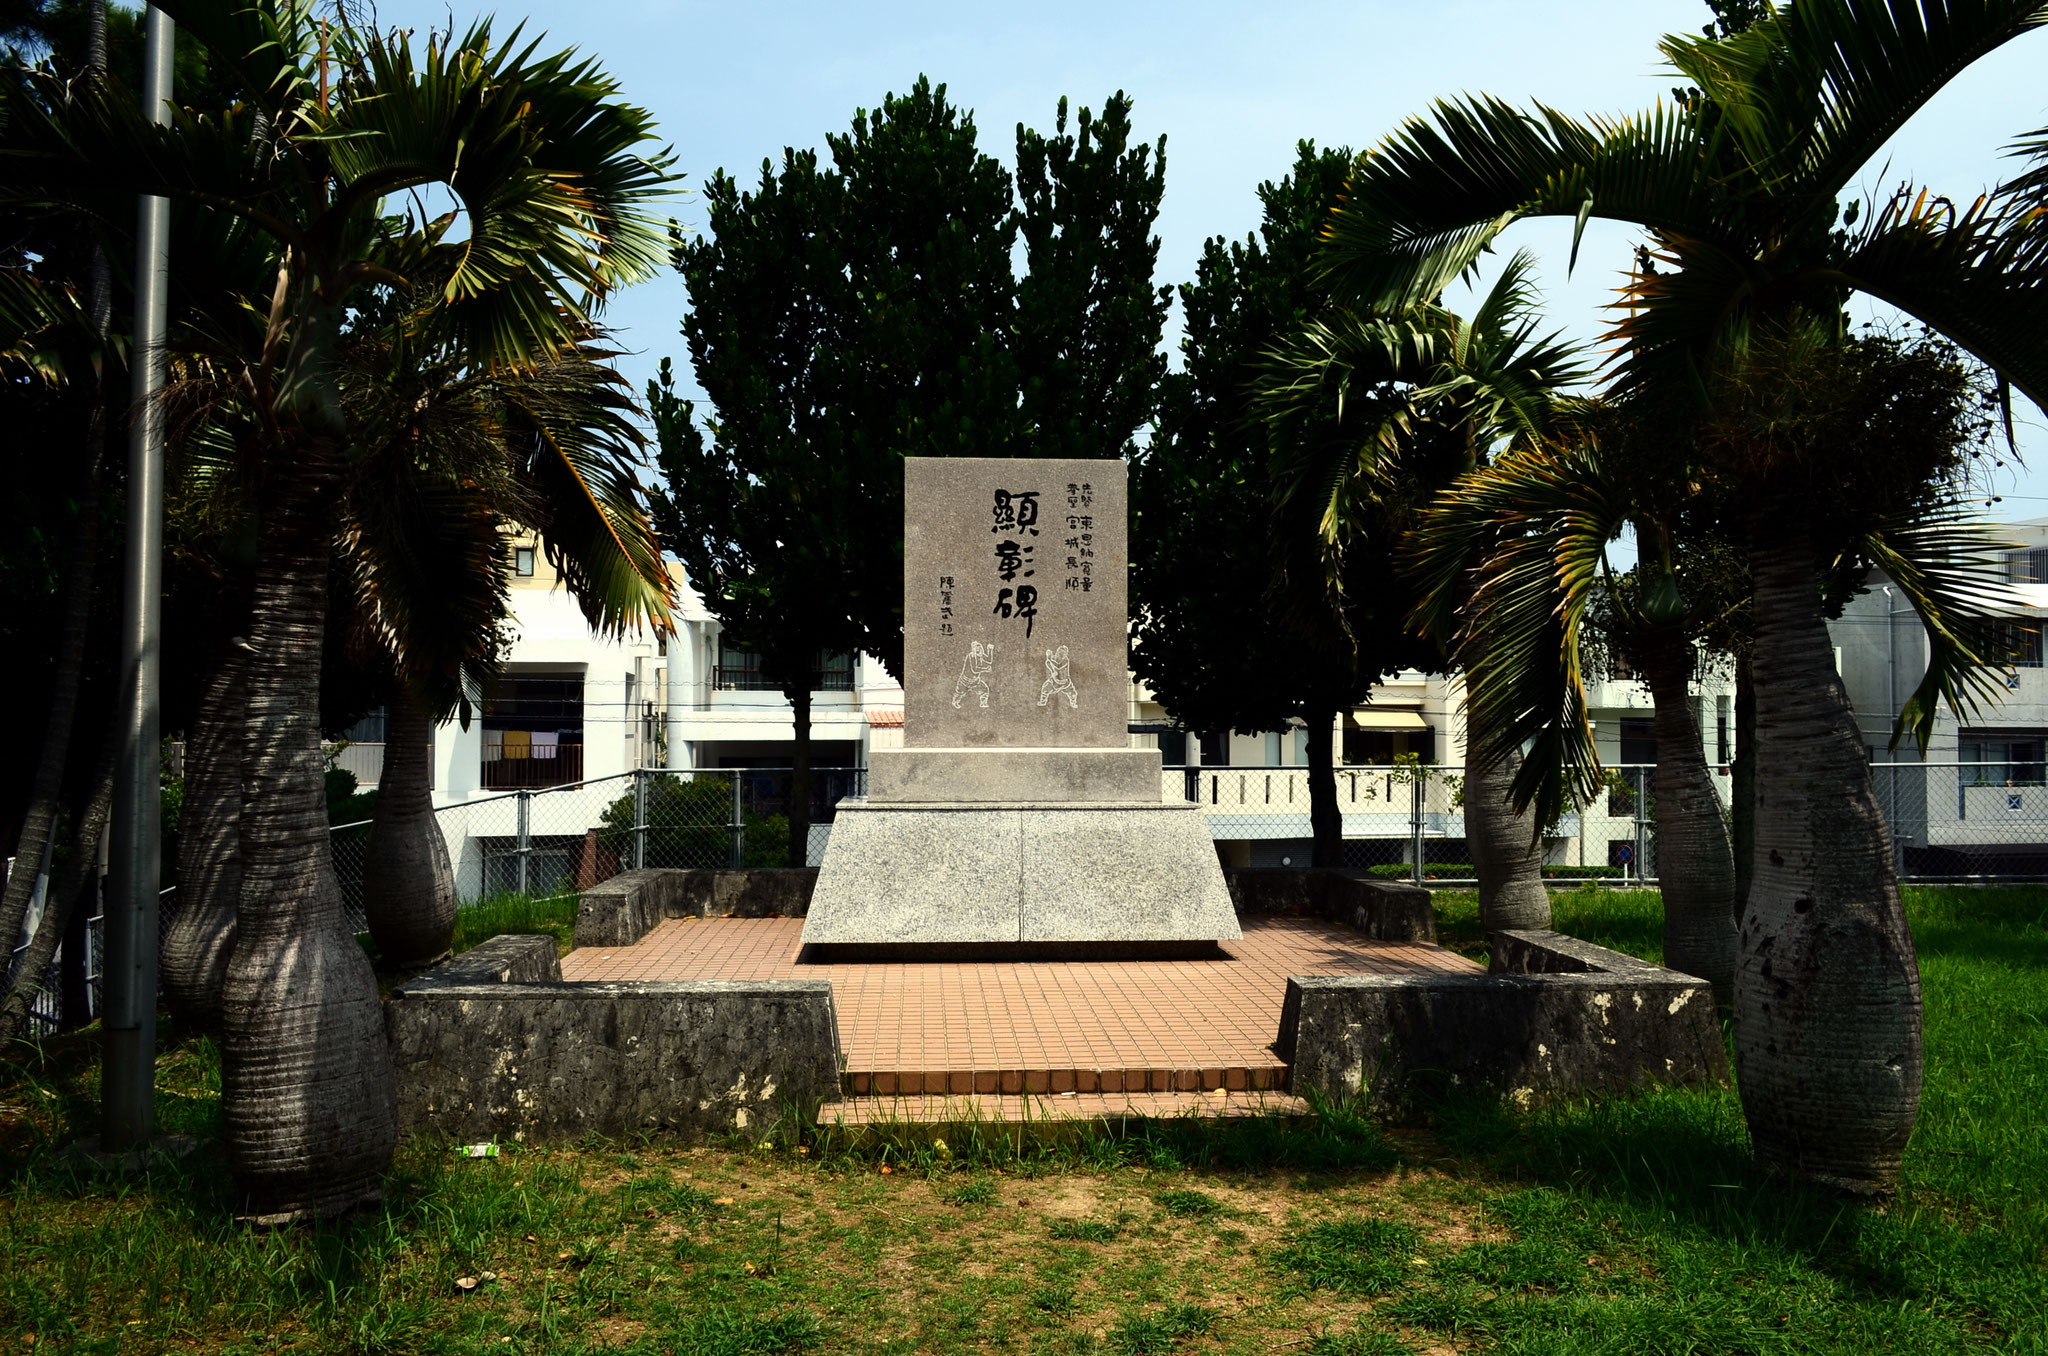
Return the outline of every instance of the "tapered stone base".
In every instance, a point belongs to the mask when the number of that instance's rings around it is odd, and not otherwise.
[[[1006,945],[1025,951],[1078,944],[1163,946],[1236,940],[1241,935],[1205,818],[1194,804],[870,803],[839,806],[802,936],[807,948],[884,947],[909,953],[920,947],[972,947],[976,954],[998,955]]]

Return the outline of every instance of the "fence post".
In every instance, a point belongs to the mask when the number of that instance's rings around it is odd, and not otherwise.
[[[529,858],[531,847],[530,817],[531,791],[522,788],[516,793],[517,823],[516,855],[518,860],[517,880],[519,893],[525,896],[529,891]]]
[[[1634,771],[1635,790],[1634,803],[1634,866],[1639,884],[1646,884],[1649,879],[1646,845],[1647,776],[1645,768],[1638,766]]]
[[[738,770],[728,771],[731,792],[729,829],[731,842],[730,865],[734,870],[744,866],[744,851],[741,794],[741,780]]]
[[[642,768],[634,771],[634,869],[644,869],[646,865],[646,836],[648,831],[646,770]]]
[[[1418,764],[1411,779],[1411,806],[1410,823],[1411,845],[1411,882],[1419,887],[1423,879],[1424,819],[1425,780],[1428,774],[1425,768]]]

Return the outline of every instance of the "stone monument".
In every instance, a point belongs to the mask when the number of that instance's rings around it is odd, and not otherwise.
[[[1107,460],[908,459],[905,464],[905,748],[871,751],[867,799],[843,801],[836,814],[802,937],[811,954],[1064,954],[1087,956],[1208,951],[1241,935],[1201,807],[1163,793],[1159,751],[1128,747],[1127,468]]]

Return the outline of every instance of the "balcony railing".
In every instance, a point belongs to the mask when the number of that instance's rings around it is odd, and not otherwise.
[[[366,790],[379,785],[383,766],[385,746],[383,742],[346,742],[327,746],[332,766],[355,775],[358,788]]]
[[[582,781],[583,766],[582,749],[580,743],[538,747],[526,745],[524,755],[506,756],[504,743],[487,740],[482,747],[481,786],[489,790],[513,790],[546,788]]]

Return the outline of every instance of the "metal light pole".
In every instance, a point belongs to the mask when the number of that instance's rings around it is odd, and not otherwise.
[[[116,778],[110,863],[111,889],[106,925],[102,1151],[119,1153],[146,1145],[153,1132],[153,1063],[157,997],[158,897],[160,882],[160,615],[163,491],[163,419],[156,397],[163,386],[168,281],[169,205],[165,198],[143,196],[138,211],[126,547],[121,625],[123,743]],[[174,25],[160,10],[149,7],[142,101],[147,118],[160,125],[170,122],[168,102],[172,95]]]

